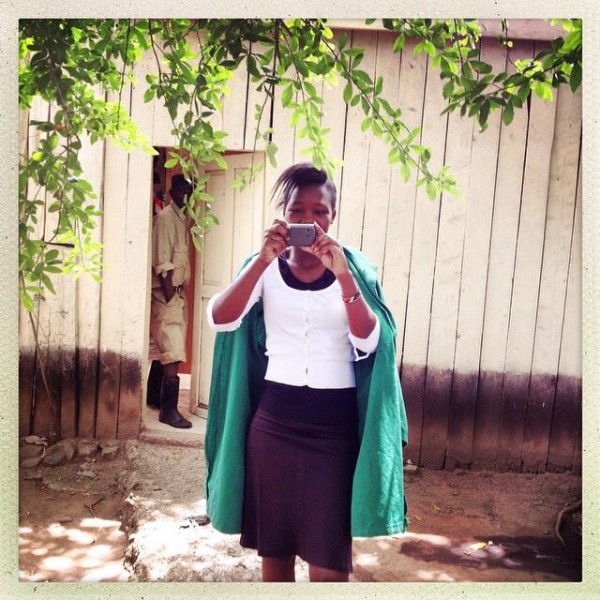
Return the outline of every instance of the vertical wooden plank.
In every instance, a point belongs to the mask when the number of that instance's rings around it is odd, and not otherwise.
[[[382,279],[387,303],[396,320],[398,331],[398,360],[401,365],[401,377],[409,427],[409,443],[403,454],[414,463],[418,464],[422,428],[424,377],[423,365],[408,365],[405,354],[406,316],[408,303],[412,253],[415,230],[414,226],[417,201],[423,201],[423,197],[417,200],[416,175],[414,170],[409,180],[405,183],[396,167],[392,173],[386,232],[386,243]],[[423,54],[415,56],[413,52],[416,42],[408,39],[400,57],[400,76],[398,88],[390,100],[396,105],[402,107],[404,120],[410,129],[422,126],[427,72],[427,57]]]
[[[78,415],[76,379],[76,332],[77,322],[76,299],[76,283],[70,275],[59,275],[56,279],[56,293],[61,306],[58,314],[54,316],[54,320],[58,327],[56,343],[60,353],[60,433],[62,438],[75,437],[77,433],[77,425]]]
[[[152,119],[154,126],[152,141],[153,146],[159,147],[171,148],[177,146],[177,139],[172,132],[174,125],[167,109],[160,100],[154,99],[151,103],[153,112]]]
[[[232,189],[231,185],[249,165],[253,159],[251,154],[228,157],[228,166],[226,182],[227,188],[226,193],[233,195],[233,223],[232,278],[246,259],[259,248],[262,236],[262,205],[264,185],[264,179],[262,171],[258,172],[256,178],[251,185],[241,189]],[[263,157],[257,154],[254,158],[255,165],[260,167]]]
[[[322,127],[330,129],[327,136],[330,146],[329,150],[332,157],[341,161],[343,156],[346,125],[346,117],[347,107],[343,99],[343,81],[339,77],[337,85],[333,85],[325,79],[321,82],[321,92],[324,102],[322,106],[323,116],[321,120]],[[342,176],[342,169],[341,167],[336,170],[333,178],[338,194],[338,208],[344,200],[341,196]],[[339,235],[338,219],[336,217],[329,230],[332,235],[337,238]],[[350,35],[348,31],[334,31],[334,37],[332,41],[336,43],[342,34]]]
[[[515,111],[514,119],[510,126],[501,126],[498,155],[497,175],[494,199],[482,338],[477,405],[474,433],[472,465],[477,468],[494,468],[497,457],[502,409],[502,395],[515,259],[516,253],[525,156],[529,118],[529,112],[525,109]],[[511,70],[512,58],[533,55],[533,45],[528,42],[515,42],[514,47],[508,54],[507,69]]]
[[[421,456],[429,434],[423,427],[423,417],[427,400],[425,396],[425,382],[429,335],[431,306],[440,209],[439,201],[431,202],[421,186],[417,191],[406,318],[404,337],[404,353],[402,371],[402,377],[409,423],[409,442],[406,454],[414,462],[422,465]],[[442,92],[443,84],[436,69],[428,68],[426,82],[422,125],[421,144],[431,149],[432,157],[430,168],[435,173],[441,166],[445,152],[447,121],[447,116],[441,114],[445,107]]]
[[[230,92],[223,99],[222,104],[223,108],[222,113],[222,129],[228,133],[226,141],[229,150],[242,149],[245,147],[245,141],[246,117],[248,101],[248,74],[243,62],[239,68],[234,71],[233,77],[229,80],[227,86]]]
[[[58,229],[60,212],[56,211],[51,212],[48,210],[54,201],[54,199],[51,194],[46,193],[45,186],[40,197],[44,199],[44,207],[45,213],[42,221],[43,227],[43,239],[48,242],[55,242],[57,227]],[[54,115],[58,108],[56,103],[53,102],[46,104],[47,112],[43,120],[54,121]],[[49,139],[51,133],[42,133],[44,138]]]
[[[454,362],[461,276],[465,230],[473,132],[473,119],[462,119],[459,113],[454,112],[449,115],[448,122],[445,163],[452,166],[452,172],[459,188],[467,198],[462,200],[445,195],[440,201],[440,214],[434,274],[430,319],[423,421],[424,440],[422,444],[420,463],[427,468],[443,469],[446,452],[453,376],[452,366]]]
[[[548,195],[548,205],[543,256],[532,365],[532,371],[523,449],[523,468],[528,471],[542,472],[546,470],[555,399],[561,340],[562,335],[578,337],[574,331],[563,331],[564,311],[577,189],[577,171],[581,133],[581,94],[573,95],[568,87],[561,87],[556,98],[556,121],[550,168],[551,172]]]
[[[38,360],[36,364],[34,380],[35,382],[32,433],[42,436],[60,437],[60,413],[61,374],[60,349],[57,339],[60,333],[60,321],[61,297],[47,291],[39,303],[38,321],[36,325],[39,346],[37,350]],[[51,280],[54,285],[58,287],[59,281],[57,276],[52,276]]]
[[[19,435],[23,436],[31,434],[31,421],[34,397],[34,381],[36,354],[35,341],[29,313],[19,303],[19,417]],[[30,129],[29,125],[30,111],[23,109],[20,113],[19,132],[19,150],[20,156],[26,157],[31,155],[31,148],[35,145],[35,141],[30,139]],[[37,302],[32,315],[34,320],[37,319],[38,306]]]
[[[31,316],[23,307],[19,305],[19,436],[31,435],[33,424],[32,420],[35,397],[35,378],[37,354],[31,318],[35,322],[39,317],[39,303],[36,303]]]
[[[459,306],[456,330],[456,352],[453,364],[453,375],[447,446],[446,468],[470,466],[472,461],[473,441],[477,403],[477,394],[488,269],[492,218],[496,180],[501,117],[499,110],[490,116],[487,130],[481,134],[476,125],[469,160],[470,165],[469,180],[465,187],[466,221],[464,232],[464,245],[460,279]],[[484,38],[481,43],[480,52],[481,60],[492,65],[494,72],[504,71],[506,64],[506,56],[496,40]]]
[[[365,116],[360,104],[348,108],[346,122],[346,135],[343,160],[344,164],[342,175],[340,195],[343,199],[339,207],[337,215],[339,238],[346,245],[360,249],[362,238],[366,197],[367,175],[369,168],[371,135],[361,131],[361,123]],[[372,76],[375,66],[376,46],[371,32],[356,31],[352,33],[352,46],[365,49],[364,58],[359,67]]]
[[[562,471],[571,469],[577,473],[581,473],[582,453],[581,437],[582,429],[582,185],[580,168],[579,175],[569,265],[564,314],[556,390],[548,456],[548,471]]]
[[[164,104],[164,98],[159,99],[155,97],[150,104],[152,108],[152,115],[151,119],[153,124],[151,141],[153,146],[169,148],[176,146],[177,140],[172,131],[174,127],[174,122]],[[143,81],[145,81],[145,76],[147,72],[158,78],[159,68],[164,69],[164,65],[158,64],[161,59],[161,50],[157,49],[156,54],[150,49],[144,57],[146,70],[143,76]],[[154,43],[160,46],[160,40],[155,39]]]
[[[19,435],[24,436],[29,435],[32,431],[32,415],[34,399],[34,387],[36,363],[36,350],[32,327],[29,313],[20,305],[19,310],[19,411]],[[34,321],[38,318],[38,306],[37,302],[33,314]]]
[[[29,109],[21,109],[19,112],[19,134],[18,132],[19,140],[19,153],[20,157],[24,157],[28,156],[29,148],[30,147],[29,138],[30,133],[29,126],[29,122],[30,118]]]
[[[386,244],[382,275],[382,281],[387,303],[395,318],[398,330],[398,361],[402,362],[404,343],[405,320],[408,295],[415,212],[416,190],[416,175],[414,170],[409,180],[404,182],[398,168],[394,168],[391,175],[390,192],[390,199],[386,221]],[[400,76],[397,89],[390,89],[390,102],[395,106],[401,107],[406,125],[411,130],[422,125],[422,121],[427,67],[427,58],[425,54],[415,56],[413,52],[416,42],[408,39],[404,49],[399,55]],[[412,428],[417,425],[409,418]],[[411,400],[407,398],[407,406]]]
[[[583,427],[582,420],[583,407],[582,386],[582,340],[583,336],[582,327],[582,268],[583,264],[582,233],[583,194],[581,159],[580,153],[580,165],[572,251],[569,278],[569,285],[566,302],[564,328],[565,332],[573,332],[573,335],[563,337],[559,367],[559,377],[563,380],[570,375],[574,383],[571,387],[573,394],[559,394],[559,399],[567,397],[567,402],[572,408],[572,417],[574,425],[569,435],[574,439],[572,469],[574,473],[581,474],[582,470],[583,453],[582,434]],[[573,273],[571,280],[571,269]]]
[[[277,166],[273,168],[267,160],[265,167],[265,185],[266,193],[264,207],[263,228],[269,226],[276,217],[281,217],[281,209],[276,207],[278,198],[271,200],[271,194],[276,180],[285,169],[295,163],[295,143],[296,127],[290,124],[290,113],[288,109],[282,107],[281,101],[282,89],[278,86],[275,91],[272,142],[277,146],[276,160]]]
[[[95,433],[96,412],[98,383],[98,366],[99,352],[101,283],[94,281],[90,276],[82,276],[77,283],[77,331],[76,384],[78,395],[78,435],[82,437],[93,437]],[[86,179],[90,182],[97,197],[93,204],[102,211],[103,205],[104,141],[91,145],[88,140],[83,142],[79,157]],[[98,242],[102,242],[102,231],[103,217],[99,215],[93,239]]]
[[[496,464],[499,470],[521,470],[523,458],[523,445],[528,393],[532,363],[535,323],[539,294],[540,277],[549,180],[550,158],[554,128],[555,104],[542,101],[533,94],[531,99],[527,149],[512,299],[507,344],[499,457]]]
[[[131,300],[130,286],[124,284],[130,272],[130,267],[123,261],[126,254],[128,212],[127,199],[130,155],[126,154],[111,142],[107,142],[105,156],[104,201],[104,216],[102,225],[103,253],[103,275],[101,293],[98,400],[97,407],[96,438],[117,438],[122,352],[122,327],[127,303]],[[130,106],[131,88],[127,87],[123,89],[122,102],[125,107]],[[136,218],[146,220],[147,208],[142,214],[133,215]],[[147,201],[146,189],[137,191]]]
[[[386,219],[389,209],[392,168],[388,161],[388,147],[380,139],[372,138],[370,146],[369,172],[366,184],[365,203],[366,207],[362,234],[361,249],[378,268],[380,275],[384,262],[387,224]],[[387,95],[388,90],[396,91],[398,87],[400,56],[391,52],[395,35],[388,32],[379,32],[377,36],[376,63],[373,75],[374,82],[381,75],[384,80],[383,94]]]
[[[28,114],[29,121],[48,121],[50,113],[50,107],[48,103],[37,97],[32,100],[32,105]],[[47,216],[43,204],[36,209],[37,223],[29,222],[33,229],[31,235],[32,239],[45,239],[46,221]],[[42,132],[33,125],[29,125],[26,132],[27,138],[27,151],[29,156],[36,152],[39,146],[41,138],[46,137],[48,133]],[[46,198],[45,186],[38,186],[29,181],[28,184],[27,194],[28,200],[35,200],[45,202]]]
[[[56,297],[49,292],[37,301],[33,316],[33,325],[25,314],[27,325],[21,321],[23,325],[20,349],[25,363],[20,367],[22,378],[20,384],[27,395],[22,400],[25,404],[28,400],[29,408],[22,408],[25,417],[29,412],[29,432],[41,435],[53,435],[58,436],[60,424],[59,405],[60,381],[56,376],[58,369],[58,353],[52,353],[50,349],[50,317]],[[36,97],[29,111],[29,120],[45,121],[49,119],[50,107],[48,103]],[[46,213],[44,207],[39,207],[36,215],[37,219],[32,236],[38,239],[44,239],[46,224]],[[43,133],[31,125],[27,132],[28,153],[30,156],[37,150]],[[30,184],[27,191],[29,200],[45,200],[46,195],[44,187],[39,188]],[[50,391],[49,395],[44,384],[42,374],[46,377]],[[40,345],[36,347],[36,335]],[[30,380],[25,384],[25,377]],[[31,395],[26,393],[31,389]],[[27,350],[28,345],[32,351]]]
[[[245,95],[246,101],[244,109],[240,106],[240,110],[245,115],[244,126],[242,131],[243,137],[243,148],[248,151],[257,152],[264,150],[266,143],[263,137],[257,136],[257,133],[263,133],[269,127],[269,123],[271,108],[271,102],[276,103],[276,98],[270,99],[266,92],[258,90],[259,82],[252,81],[252,78],[248,72],[247,77],[247,91]],[[252,51],[258,53],[263,53],[267,48],[263,45],[259,43],[252,43]],[[261,121],[260,128],[257,132],[258,123],[256,119],[257,110],[257,106],[264,107]],[[246,69],[242,69],[245,74]]]
[[[131,291],[122,308],[121,335],[121,354],[117,433],[118,438],[136,438],[141,429],[142,397],[142,365],[146,358],[148,347],[150,275],[150,259],[147,242],[150,235],[148,215],[148,199],[152,185],[152,156],[137,150],[130,154],[126,181],[125,220],[123,224],[125,239],[123,260],[126,268],[120,270],[121,286]],[[138,123],[141,131],[152,140],[152,107],[143,101],[144,87],[140,85],[132,85],[130,111],[133,119]],[[135,66],[138,79],[143,81],[144,71],[148,67],[149,55]]]

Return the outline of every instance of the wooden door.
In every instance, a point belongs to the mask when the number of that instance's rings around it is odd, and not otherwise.
[[[246,257],[259,249],[264,227],[265,201],[264,178],[262,172],[258,173],[254,181],[243,189],[231,187],[233,183],[245,169],[250,167],[254,156],[255,164],[263,159],[262,154],[243,153],[225,156],[229,167],[225,170],[216,166],[205,169],[210,175],[207,190],[213,197],[212,211],[219,220],[219,225],[215,226],[206,234],[201,254],[197,255],[195,275],[192,366],[190,409],[200,415],[208,406],[214,339],[214,333],[206,324],[206,309],[209,299],[224,288],[233,279]]]

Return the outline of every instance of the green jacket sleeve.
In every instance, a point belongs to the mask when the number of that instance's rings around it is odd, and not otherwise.
[[[377,351],[366,358],[355,363],[359,421],[360,449],[354,476],[351,515],[352,535],[359,537],[387,535],[404,531],[407,525],[403,470],[403,447],[408,441],[407,421],[396,359],[396,326],[392,315],[384,303],[382,291],[374,268],[360,252],[345,248],[348,263],[366,301],[379,319],[381,330]]]
[[[224,533],[240,533],[243,503],[245,442],[248,425],[258,403],[264,380],[267,362],[265,354],[265,334],[262,301],[254,305],[237,330],[230,332],[217,332],[215,339],[211,385],[205,441],[205,456],[207,471],[205,488],[207,503],[207,512],[215,528]]]

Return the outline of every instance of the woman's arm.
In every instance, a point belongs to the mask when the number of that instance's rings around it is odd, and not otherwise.
[[[332,271],[336,277],[342,290],[342,297],[347,315],[350,333],[357,338],[364,339],[368,338],[375,329],[378,322],[376,316],[363,298],[359,287],[350,270],[341,245],[338,241],[326,234],[319,225],[315,224],[317,232],[317,239],[311,247],[305,249],[319,257],[325,267]]]
[[[218,295],[212,306],[212,315],[213,321],[216,325],[235,322],[243,313],[255,287],[263,273],[272,261],[285,249],[288,237],[288,225],[284,220],[276,219],[271,227],[265,231],[263,245],[260,252],[238,278],[237,278]]]
[[[377,318],[369,306],[360,292],[360,288],[346,264],[346,270],[336,274],[339,283],[342,290],[342,298],[346,311],[350,333],[358,338],[365,339],[369,337],[376,327],[377,322]]]

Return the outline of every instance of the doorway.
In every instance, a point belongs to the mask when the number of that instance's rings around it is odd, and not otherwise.
[[[214,339],[214,332],[207,326],[205,317],[207,304],[211,297],[220,291],[230,282],[245,259],[259,248],[263,233],[265,216],[267,213],[264,174],[261,169],[250,184],[242,188],[233,185],[250,166],[264,165],[263,153],[231,152],[225,154],[226,170],[215,164],[206,165],[205,171],[209,176],[206,191],[212,196],[211,211],[217,218],[219,224],[213,227],[203,238],[199,252],[190,241],[190,257],[191,279],[186,287],[188,325],[186,339],[187,361],[180,366],[180,391],[178,408],[183,415],[192,421],[193,427],[187,430],[179,430],[158,422],[158,412],[145,407],[144,401],[142,437],[147,439],[155,436],[197,439],[203,440],[208,406]],[[153,211],[160,208],[160,192],[166,196],[165,202],[169,201],[168,193],[171,178],[179,172],[180,168],[164,169],[164,162],[168,160],[170,148],[156,148],[159,154],[155,157],[151,205]],[[156,354],[151,340],[147,368]]]

